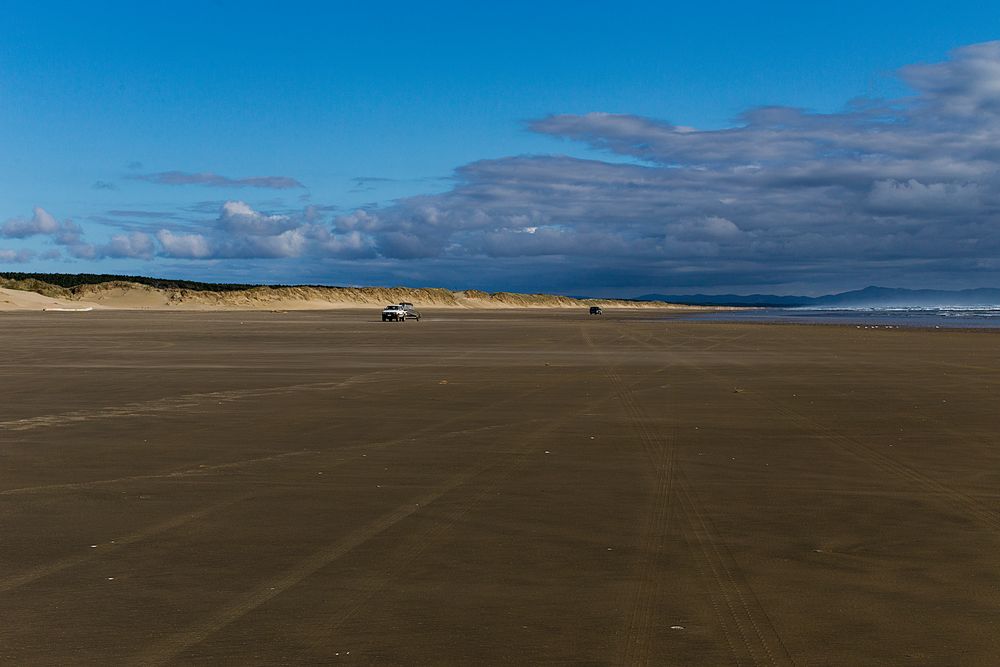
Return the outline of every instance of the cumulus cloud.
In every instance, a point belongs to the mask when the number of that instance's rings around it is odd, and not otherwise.
[[[105,256],[119,258],[140,258],[147,259],[152,258],[155,249],[153,238],[148,234],[137,232],[133,232],[128,234],[114,235],[107,244],[99,247],[99,251]]]
[[[0,249],[0,261],[12,263],[22,263],[30,261],[37,255],[33,250],[27,249],[20,249],[16,250],[10,249]]]
[[[189,259],[201,259],[211,257],[213,253],[208,239],[200,234],[176,234],[165,228],[155,234],[166,256]]]
[[[102,256],[98,253],[96,248],[85,242],[82,228],[76,223],[69,219],[59,222],[56,218],[43,208],[35,207],[32,218],[16,218],[6,221],[0,228],[0,237],[22,239],[32,237],[46,237],[51,243],[68,248],[71,255],[79,257],[94,258]]]
[[[8,220],[0,227],[0,236],[7,238],[24,238],[37,235],[53,234],[59,231],[61,227],[54,217],[41,207],[35,207],[32,218],[16,218]]]
[[[165,185],[199,185],[211,187],[241,188],[246,187],[270,189],[292,189],[306,187],[294,178],[282,176],[273,176],[238,178],[232,178],[212,173],[192,173],[177,171],[162,172],[130,176],[127,178]]]
[[[106,243],[91,243],[87,241],[84,230],[80,225],[69,219],[60,222],[44,208],[36,207],[31,218],[15,218],[7,221],[0,228],[0,236],[10,238],[44,237],[53,245],[62,246],[69,256],[80,259],[127,258],[151,259],[155,254],[155,245],[151,236],[140,232],[114,235]],[[25,262],[39,255],[35,250],[26,249],[18,251],[4,251],[0,256],[0,260]],[[56,248],[51,248],[41,254],[42,259],[56,259],[62,257],[62,252]]]
[[[82,240],[69,244],[67,249],[71,257],[90,260],[111,258],[116,259],[128,258],[137,259],[152,259],[155,251],[153,239],[150,235],[139,232],[133,232],[128,234],[113,235],[108,242],[96,244],[87,243]]]
[[[298,225],[287,215],[267,215],[256,211],[247,204],[241,201],[227,201],[223,205],[219,220],[219,228],[235,236],[276,236],[293,229]]]
[[[159,230],[156,235],[161,254],[169,257],[191,259],[273,259],[307,257],[361,258],[374,256],[371,240],[359,232],[351,229],[338,230],[322,222],[317,207],[308,206],[298,214],[267,214],[256,210],[243,201],[227,201],[222,206],[217,218],[210,223],[203,225],[195,233],[179,233],[166,229]]]

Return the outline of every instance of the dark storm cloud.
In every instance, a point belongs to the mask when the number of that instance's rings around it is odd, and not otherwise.
[[[130,176],[128,178],[164,185],[198,185],[210,187],[216,187],[239,188],[246,187],[270,189],[286,189],[305,188],[303,184],[293,178],[282,176],[274,176],[239,178],[233,178],[211,173],[190,173],[178,171],[163,172]]]
[[[628,164],[554,156],[521,156],[473,163],[458,170],[456,186],[448,193],[408,198],[385,210],[359,211],[334,220],[336,229],[360,232],[382,256],[404,258],[488,257],[501,265],[512,258],[557,257],[600,267],[612,277],[611,257],[642,283],[678,284],[696,275],[695,283],[760,283],[772,276],[789,283],[820,275],[835,281],[857,276],[880,280],[975,272],[994,280],[1000,242],[1000,42],[958,48],[947,62],[902,68],[900,75],[916,94],[902,100],[856,102],[840,113],[820,114],[781,106],[747,111],[737,128],[703,131],[636,116],[601,113],[550,116],[530,123],[531,130],[596,147],[637,161]]]

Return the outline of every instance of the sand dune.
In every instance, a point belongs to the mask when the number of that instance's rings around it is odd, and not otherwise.
[[[162,289],[136,283],[116,281],[65,288],[34,280],[18,280],[0,279],[0,310],[42,310],[48,308],[79,308],[90,307],[108,309],[143,310],[312,310],[374,306],[408,301],[425,308],[495,309],[500,308],[582,308],[594,305],[619,308],[691,308],[658,302],[637,302],[608,299],[579,299],[545,294],[489,293],[475,290],[455,291],[438,288],[327,287],[307,286],[279,287],[254,287],[243,290],[213,291],[182,289]]]
[[[34,292],[12,289],[0,288],[0,311],[41,310],[51,310],[55,308],[60,308],[66,310],[75,310],[88,307],[92,308],[101,307],[96,304],[85,300],[79,300],[68,298],[55,298]]]

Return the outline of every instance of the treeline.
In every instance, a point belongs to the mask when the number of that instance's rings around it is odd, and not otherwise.
[[[37,280],[48,284],[66,288],[71,288],[83,285],[120,281],[142,284],[161,289],[185,289],[195,291],[239,291],[262,286],[253,284],[209,283],[185,280],[171,280],[138,276],[103,274],[56,274],[42,273],[0,272],[0,277],[12,280]],[[283,287],[277,285],[271,287]]]

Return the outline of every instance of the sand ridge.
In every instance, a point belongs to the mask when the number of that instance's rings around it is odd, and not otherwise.
[[[101,306],[97,303],[86,300],[79,300],[68,298],[55,298],[34,292],[14,289],[0,288],[0,311],[45,310],[59,309],[74,310],[85,308],[96,308]]]
[[[159,288],[132,282],[116,281],[65,288],[33,280],[0,279],[0,310],[40,310],[55,308],[92,308],[132,310],[318,310],[382,306],[386,304],[408,301],[421,308],[481,309],[526,308],[584,308],[595,306],[633,309],[698,308],[657,302],[641,302],[612,299],[583,299],[554,295],[501,292],[489,293],[477,290],[454,291],[441,288],[285,286],[278,287],[262,286],[223,291]]]

